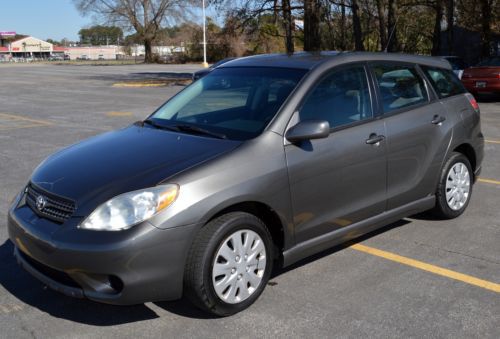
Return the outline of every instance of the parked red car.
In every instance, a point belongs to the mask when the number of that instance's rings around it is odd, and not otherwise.
[[[500,56],[492,57],[485,60],[474,66],[464,70],[461,80],[468,91],[475,95],[480,94],[500,94]]]

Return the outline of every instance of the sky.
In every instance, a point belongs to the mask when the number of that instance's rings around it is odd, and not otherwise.
[[[71,0],[0,0],[0,31],[14,31],[19,34],[30,35],[43,40],[50,38],[56,40],[60,40],[64,38],[74,41],[79,41],[78,31],[82,28],[90,26],[94,23],[90,17],[83,17],[79,14]],[[210,16],[210,8],[206,14]]]

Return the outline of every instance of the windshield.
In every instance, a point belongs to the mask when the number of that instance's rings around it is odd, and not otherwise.
[[[307,71],[299,69],[259,67],[233,67],[217,69],[189,86],[158,109],[149,119],[159,124],[174,127],[180,127],[183,132],[194,131],[192,127],[188,130],[185,125],[221,135],[234,140],[245,140],[253,138],[260,134],[275,115],[287,97]]]

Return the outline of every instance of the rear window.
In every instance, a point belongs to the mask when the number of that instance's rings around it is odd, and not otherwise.
[[[420,104],[428,101],[428,96],[423,79],[419,76],[415,66],[392,64],[380,64],[371,66],[376,76],[383,105],[384,114],[385,113],[412,106]]]
[[[467,92],[466,91],[462,83],[452,71],[444,69],[437,68],[433,68],[426,66],[421,66],[424,71],[428,76],[431,82],[433,87],[440,98],[444,98],[460,94]]]

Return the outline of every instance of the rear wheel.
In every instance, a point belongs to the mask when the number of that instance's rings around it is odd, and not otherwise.
[[[188,298],[201,309],[218,316],[227,316],[246,309],[259,297],[268,281],[272,270],[273,250],[270,234],[262,221],[251,214],[240,212],[232,212],[212,220],[200,231],[192,245],[188,258],[185,274],[185,291]]]
[[[468,206],[472,192],[473,172],[469,161],[467,157],[460,153],[454,152],[447,161],[442,170],[441,177],[436,194],[436,205],[433,212],[440,218],[449,219],[457,217],[463,213]]]

